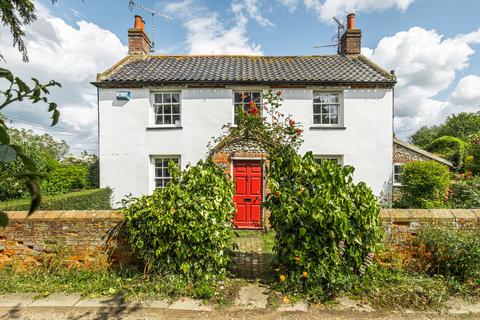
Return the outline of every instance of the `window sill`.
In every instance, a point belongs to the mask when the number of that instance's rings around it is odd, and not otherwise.
[[[308,129],[313,130],[344,130],[347,128],[343,126],[312,126]]]
[[[164,130],[176,130],[183,129],[183,127],[181,126],[150,126],[146,128],[147,131]]]

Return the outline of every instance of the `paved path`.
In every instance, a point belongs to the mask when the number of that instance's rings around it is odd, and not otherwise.
[[[298,302],[294,304],[282,304],[274,307],[268,304],[268,289],[262,285],[250,283],[240,288],[238,296],[232,304],[226,307],[217,306],[206,304],[201,301],[188,298],[182,298],[170,303],[163,301],[127,301],[121,296],[94,299],[82,298],[78,295],[53,295],[40,299],[34,299],[34,295],[22,295],[16,294],[0,296],[0,319],[46,319],[50,320],[111,319],[400,319],[409,318],[410,320],[423,319],[480,319],[480,303],[468,304],[463,301],[451,301],[445,314],[433,313],[417,313],[413,312],[395,313],[390,312],[386,313],[379,312],[368,306],[344,297],[338,299],[337,304],[329,307],[321,306],[315,306],[309,307],[305,302]]]
[[[236,246],[232,258],[233,262],[228,270],[237,277],[249,279],[262,279],[267,275],[269,262],[271,258],[272,254],[263,252],[263,242],[260,235],[261,231],[243,231],[239,237],[235,237],[234,241]]]

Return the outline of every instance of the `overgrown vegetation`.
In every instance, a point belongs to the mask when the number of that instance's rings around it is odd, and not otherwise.
[[[188,167],[182,172],[171,162],[170,169],[173,179],[165,188],[156,190],[153,195],[140,197],[129,202],[124,210],[128,240],[135,252],[145,261],[147,271],[164,276],[171,275],[181,275],[191,286],[198,287],[210,288],[210,294],[214,292],[218,280],[224,280],[226,276],[226,268],[229,261],[228,251],[231,247],[232,231],[232,223],[234,207],[233,200],[234,190],[233,183],[229,181],[221,169],[211,162],[200,162],[196,165]]]
[[[466,209],[475,208],[480,208],[480,176],[474,176],[471,174],[459,174],[454,176],[456,177],[451,181],[448,197],[447,205],[451,208],[462,208]]]
[[[401,176],[402,186],[402,196],[395,205],[396,207],[411,208],[445,208],[448,198],[448,193],[450,173],[447,167],[435,161],[415,161],[403,165],[403,171]]]
[[[480,234],[475,230],[461,230],[442,227],[430,227],[421,229],[416,238],[416,245],[419,250],[418,259],[422,270],[431,275],[438,275],[465,283],[472,283],[476,281],[480,284]]]
[[[44,196],[39,208],[41,210],[106,210],[111,209],[111,198],[112,190],[108,188],[102,189],[93,189],[74,192],[51,196]],[[2,202],[0,202],[0,210],[9,211],[27,211],[30,205],[29,199],[18,199]]]
[[[377,246],[381,239],[381,231],[379,223],[379,209],[377,201],[372,192],[364,183],[354,184],[353,179],[353,168],[329,162],[317,164],[310,152],[303,157],[293,154],[283,157],[272,158],[269,170],[269,186],[271,190],[265,203],[267,209],[271,211],[271,224],[276,233],[274,251],[279,283],[277,287],[286,293],[303,296],[316,301],[328,298],[342,290],[347,290],[355,279],[364,275],[373,258]]]

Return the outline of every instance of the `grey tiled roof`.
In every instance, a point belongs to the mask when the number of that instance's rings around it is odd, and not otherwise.
[[[396,78],[363,56],[352,58],[341,55],[311,56],[230,56],[226,55],[210,56],[190,56],[152,56],[128,57],[117,65],[99,76],[97,84],[118,83],[169,83],[173,82],[184,83],[312,83],[394,83]]]

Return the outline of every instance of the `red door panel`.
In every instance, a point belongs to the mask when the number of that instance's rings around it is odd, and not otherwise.
[[[263,182],[261,162],[256,160],[244,160],[240,161],[234,161],[233,172],[233,177],[235,182],[236,192],[234,199],[236,206],[236,213],[234,219],[234,223],[237,228],[257,229],[262,227],[261,218],[261,209],[263,190]]]

